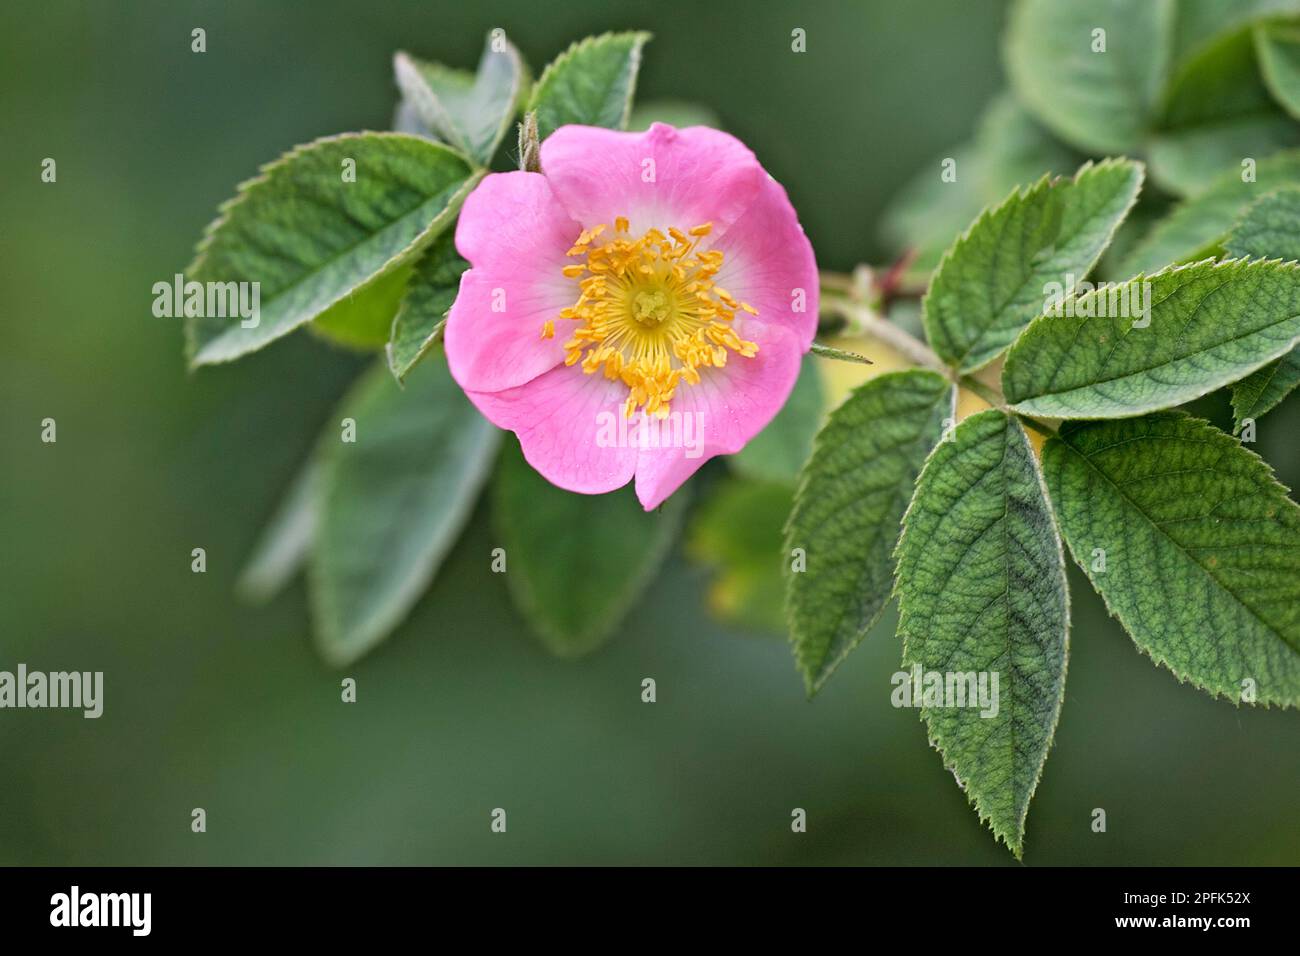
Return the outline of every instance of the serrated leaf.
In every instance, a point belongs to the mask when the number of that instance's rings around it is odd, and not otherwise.
[[[360,291],[344,297],[306,326],[312,332],[336,344],[359,350],[371,350],[381,348],[387,343],[394,319],[414,271],[411,264],[407,263],[383,276]]]
[[[1044,448],[1044,468],[1061,527],[1075,559],[1139,648],[1180,677],[1211,693],[1241,702],[1251,680],[1259,704],[1300,705],[1300,508],[1289,499],[1265,462],[1207,422],[1174,411],[1121,421],[1066,425]]]
[[[481,166],[488,165],[521,105],[527,87],[527,70],[517,49],[503,37],[489,34],[475,75],[451,69],[398,52],[394,58],[394,72],[405,103],[433,133],[468,156]]]
[[[549,64],[534,88],[526,110],[536,112],[540,139],[544,139],[562,125],[575,124],[621,129],[627,126],[643,47],[651,36],[645,32],[606,33],[579,41]]]
[[[263,168],[262,175],[241,185],[237,196],[222,207],[222,216],[209,227],[186,279],[202,282],[260,282],[260,316],[255,327],[242,327],[240,316],[191,318],[186,323],[188,352],[193,366],[229,361],[267,345],[317,317],[345,298],[357,295],[415,257],[452,220],[477,179],[466,161],[452,150],[420,138],[398,133],[357,133],[324,138],[298,148]],[[346,160],[356,163],[356,182],[343,181]]]
[[[793,485],[797,481],[800,470],[811,452],[813,439],[824,418],[825,404],[820,374],[812,356],[804,356],[799,377],[786,403],[769,424],[740,451],[728,459],[734,471],[741,476],[756,480]]]
[[[1300,260],[1300,185],[1277,190],[1261,198],[1249,207],[1223,242],[1224,250],[1233,258],[1261,258],[1291,260]]]
[[[415,265],[414,274],[396,315],[392,320],[387,352],[389,368],[400,383],[415,365],[432,350],[441,337],[445,317],[458,292],[461,275],[470,265],[456,252],[453,230],[449,229],[438,237]]]
[[[1292,20],[1261,23],[1254,28],[1253,37],[1264,82],[1276,100],[1292,117],[1300,118],[1300,22]]]
[[[1290,188],[1278,191],[1262,198],[1250,207],[1224,244],[1230,256],[1300,260],[1300,188]],[[1275,407],[1300,384],[1300,347],[1232,385],[1232,402],[1236,432],[1240,431],[1246,419],[1257,419]]]
[[[1220,242],[1250,205],[1264,195],[1285,186],[1300,185],[1300,150],[1288,150],[1274,155],[1251,166],[1254,179],[1244,180],[1247,170],[1243,169],[1226,173],[1203,192],[1183,202],[1148,234],[1122,263],[1119,274],[1127,276],[1153,272],[1172,264],[1179,264],[1217,254]]]
[[[1241,157],[1263,158],[1283,148],[1295,145],[1300,135],[1295,123],[1278,109],[1260,77],[1250,28],[1225,33],[1206,45],[1184,63],[1171,80],[1164,97],[1159,131],[1154,135],[1149,156],[1153,181],[1180,195],[1192,195],[1206,188],[1221,174],[1240,170]]]
[[[1064,303],[1075,315],[1042,315],[1027,328],[1009,352],[1002,373],[1003,394],[1014,409],[1025,414],[1061,418],[1116,418],[1176,406],[1236,381],[1289,351],[1300,339],[1300,264],[1238,259],[1185,266],[1079,296]],[[1144,308],[1147,290],[1151,308]]]
[[[320,512],[308,570],[317,645],[325,659],[338,667],[357,659],[388,635],[402,621],[429,584],[468,517],[489,470],[500,434],[471,405],[443,362],[429,362],[401,388],[381,364],[371,369],[348,394],[320,444]],[[355,442],[341,441],[341,421],[355,421]]]
[[[877,621],[893,591],[894,551],[901,521],[924,461],[943,432],[944,420],[954,415],[954,388],[940,375],[923,369],[882,374],[857,389],[834,412],[815,440],[813,453],[803,471],[793,510],[787,523],[782,559],[787,570],[786,605],[793,653],[809,694],[816,692]],[[790,571],[791,555],[797,547],[806,557],[805,571]]]
[[[783,599],[782,558],[783,526],[792,506],[793,490],[785,484],[729,478],[718,482],[691,517],[684,547],[691,560],[714,570],[707,594],[709,610],[716,617],[732,625],[749,630],[783,634],[786,630]]]
[[[302,467],[292,481],[260,535],[236,583],[236,594],[249,603],[264,603],[276,595],[303,566],[316,533],[320,483],[320,468],[314,454]]]
[[[1037,119],[1071,145],[1091,154],[1123,153],[1138,150],[1152,121],[1156,98],[1165,74],[1175,9],[1171,0],[1103,0],[1083,4],[1073,0],[1020,0],[1012,7],[1004,47],[1004,61],[1013,89]],[[1094,52],[1094,30],[1105,30],[1105,52]]]
[[[1067,655],[1069,613],[1063,551],[1029,439],[1017,421],[994,409],[967,418],[931,455],[918,481],[898,549],[898,593],[904,667],[924,675],[937,672],[947,687],[949,675],[984,675],[987,704],[993,704],[993,674],[998,675],[996,707],[944,698],[920,701],[929,736],[984,821],[1020,857],[1027,811],[1053,738],[1063,695]]]
[[[511,442],[502,454],[493,485],[493,519],[507,558],[506,580],[516,605],[546,649],[557,657],[576,658],[594,651],[611,637],[626,613],[654,579],[679,530],[688,495],[676,494],[654,512],[643,511],[629,486],[603,495],[580,495],[560,489],[543,479],[524,459],[515,442]]]
[[[1262,367],[1244,379],[1234,384],[1231,401],[1234,415],[1234,433],[1239,433],[1247,419],[1256,420],[1277,406],[1300,385],[1300,353],[1293,349],[1283,357]]]
[[[1059,282],[1068,293],[1092,269],[1134,202],[1142,182],[1142,166],[1129,160],[1108,160],[1098,165],[1085,164],[1071,180],[1044,179],[1024,192],[1016,191],[998,207],[985,212],[949,250],[936,272],[923,302],[926,334],[937,355],[965,374],[982,367],[999,356],[1034,317],[1043,311],[1046,285]]]

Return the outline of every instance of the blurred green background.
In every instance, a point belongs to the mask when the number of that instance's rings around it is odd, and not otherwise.
[[[489,564],[494,538],[481,509],[431,591],[393,639],[345,673],[358,679],[358,703],[340,703],[339,678],[312,653],[302,584],[262,611],[236,604],[231,583],[259,528],[361,361],[301,334],[233,366],[186,375],[178,323],[151,316],[151,285],[184,267],[195,239],[236,183],[290,146],[333,131],[387,127],[394,101],[389,58],[397,47],[465,68],[475,63],[487,29],[502,25],[536,70],[574,38],[616,27],[653,30],[639,93],[706,102],[788,188],[825,268],[881,259],[875,217],[917,166],[970,134],[981,106],[1001,87],[1002,3],[944,0],[819,3],[408,2],[48,2],[7,10],[0,34],[0,244],[0,562],[0,669],[104,670],[106,710],[98,721],[65,711],[0,711],[0,864],[678,863],[1009,864],[927,744],[917,714],[889,706],[889,678],[900,657],[891,617],[878,627],[813,704],[806,701],[785,642],[723,629],[703,613],[707,573],[675,557],[606,651],[574,664],[551,660],[528,636]],[[1025,864],[1272,864],[1300,862],[1296,715],[1234,708],[1184,686],[1142,657],[1075,573],[1072,650],[1063,719],[1028,821]],[[1295,400],[1264,422],[1258,447],[1290,487],[1300,481]],[[508,834],[489,833],[492,808],[508,809]],[[40,161],[57,158],[58,184],[39,183]],[[190,573],[191,548],[207,548],[208,573]],[[40,443],[42,418],[58,420],[58,444]],[[791,808],[807,809],[808,833],[790,833]],[[208,52],[190,53],[190,29],[206,28]],[[208,833],[190,832],[191,808],[207,809]],[[640,680],[657,680],[658,703],[640,703]],[[790,53],[790,30],[807,30],[807,54]],[[1090,832],[1092,808],[1108,811],[1108,833]]]

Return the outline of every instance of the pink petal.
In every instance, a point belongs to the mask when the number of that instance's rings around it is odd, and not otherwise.
[[[808,351],[817,328],[819,301],[819,276],[812,248],[783,187],[769,178],[749,209],[713,243],[712,248],[724,251],[724,261],[715,281],[738,299],[753,306],[762,322],[782,326],[795,333],[803,351]]]
[[[518,387],[496,392],[466,391],[467,396],[493,424],[517,433],[526,461],[550,482],[569,491],[594,494],[611,491],[629,482],[637,465],[637,449],[600,440],[621,413],[629,389],[620,381],[610,381],[601,374],[585,375],[579,367],[559,366]]]
[[[535,173],[515,172],[488,174],[465,200],[458,221],[455,238],[457,250],[473,267],[488,271],[513,272],[523,265],[539,269],[558,267],[569,264],[565,254],[581,231],[581,226],[569,216],[553,191],[547,177]]]
[[[563,286],[546,281],[521,264],[518,275],[489,274],[474,268],[463,274],[459,292],[448,314],[445,335],[446,354],[453,377],[466,390],[490,392],[522,385],[564,361],[565,328],[558,329],[555,338],[542,339],[543,322],[557,317],[561,309],[573,303],[577,296],[574,282],[562,278]],[[504,311],[492,311],[497,303],[504,303]]]
[[[645,510],[653,510],[682,485],[706,460],[720,454],[729,454],[738,451],[770,422],[787,400],[799,373],[803,347],[794,332],[780,325],[769,325],[756,320],[737,320],[734,327],[742,337],[759,343],[758,353],[751,360],[732,353],[723,369],[702,369],[699,385],[680,384],[671,403],[671,415],[681,414],[678,434],[685,440],[675,447],[643,448],[636,466],[636,493]]]
[[[709,221],[718,229],[724,228],[745,213],[767,176],[751,151],[732,136],[703,126],[680,129],[656,122],[646,132],[632,133],[575,125],[561,127],[541,144],[541,167],[559,201],[574,219],[589,227],[604,223],[612,226],[616,216],[628,216],[633,236],[653,227],[666,231],[671,225],[684,231]],[[652,170],[652,181],[645,181]]]
[[[582,228],[565,213],[542,175],[515,172],[488,175],[465,201],[455,235],[457,249],[473,266],[462,278],[459,293],[448,315],[445,337],[447,356],[453,377],[466,390],[493,391],[521,385],[563,361],[562,335],[545,341],[541,336],[543,324],[577,299],[577,284],[562,275],[561,269],[570,262],[565,255]]]

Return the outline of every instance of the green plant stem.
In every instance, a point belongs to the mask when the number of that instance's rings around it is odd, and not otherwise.
[[[882,319],[874,310],[844,298],[832,297],[822,302],[822,309],[846,320],[849,333],[869,336],[894,349],[914,364],[929,368],[951,378],[951,371],[928,346],[897,326]]]
[[[1008,406],[1000,390],[970,375],[960,375],[951,367],[946,364],[924,343],[903,329],[885,320],[873,309],[846,296],[832,294],[822,301],[822,310],[845,319],[848,333],[873,338],[893,349],[913,364],[936,371],[955,384],[979,396],[995,408],[1014,416],[1027,427],[1045,436],[1053,436],[1057,433],[1051,426],[1019,413]]]

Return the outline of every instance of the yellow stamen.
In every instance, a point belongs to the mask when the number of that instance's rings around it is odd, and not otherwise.
[[[755,316],[758,311],[713,283],[722,266],[725,255],[719,250],[698,250],[698,243],[712,231],[712,223],[699,224],[686,232],[670,227],[666,235],[653,227],[634,240],[629,234],[629,219],[616,216],[613,234],[602,246],[593,243],[607,228],[603,223],[582,232],[567,255],[583,257],[583,263],[562,267],[564,277],[578,280],[579,294],[574,304],[560,311],[559,318],[579,323],[563,346],[567,367],[579,364],[586,375],[601,371],[608,380],[620,380],[630,389],[623,411],[630,419],[638,408],[660,419],[667,417],[679,383],[694,386],[701,381],[700,369],[725,367],[729,352],[753,359],[759,345],[744,339],[730,326],[738,309]],[[554,337],[554,320],[545,321],[542,337]]]

